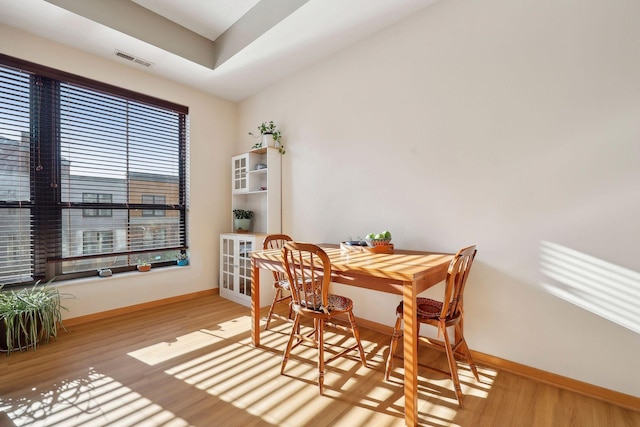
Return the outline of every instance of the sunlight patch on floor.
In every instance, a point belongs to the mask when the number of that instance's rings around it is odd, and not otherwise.
[[[158,343],[126,354],[148,365],[152,366],[192,352],[210,345],[216,344],[224,339],[214,335],[212,331],[200,330],[176,338],[175,341]]]
[[[421,422],[429,426],[462,427],[458,424],[451,421],[456,417],[458,409],[440,404],[436,404],[429,402],[424,402],[426,403],[419,408]],[[457,405],[457,402],[453,402],[453,405]]]
[[[283,350],[287,342],[291,324],[286,322],[273,325],[269,332],[262,334],[262,347],[254,348],[248,335],[233,339],[221,340],[222,335],[232,338],[237,322],[233,319],[214,331],[201,330],[176,338],[175,342],[155,344],[128,354],[151,365],[169,361],[169,366],[163,370],[166,374],[264,420],[273,425],[286,426],[292,420],[301,425],[314,423],[314,417],[324,416],[323,410],[329,410],[336,399],[350,401],[350,390],[359,390],[357,394],[362,396],[361,387],[368,387],[367,397],[356,400],[341,414],[325,414],[331,419],[336,415],[338,424],[348,426],[350,421],[362,423],[363,417],[374,425],[383,418],[389,421],[388,415],[395,417],[389,425],[401,425],[403,420],[404,402],[402,382],[385,382],[382,378],[385,361],[379,354],[379,344],[362,340],[366,350],[368,367],[362,367],[356,351],[348,357],[341,357],[329,363],[325,371],[325,396],[317,396],[317,350],[305,343],[293,349],[283,377],[280,373]],[[427,417],[433,425],[450,425],[457,412],[457,404],[451,379],[447,375],[434,377],[428,374],[420,374],[419,405],[422,418]],[[465,396],[481,399],[487,398],[496,374],[493,370],[481,368],[482,383],[477,383],[467,365],[461,362],[459,374]],[[349,347],[354,343],[351,337],[345,338],[342,332],[327,330],[326,341],[339,349]],[[192,357],[181,358],[180,363],[170,364],[171,360],[192,352]],[[305,405],[313,399],[314,411],[309,411]],[[331,350],[325,352],[325,359],[332,355]],[[425,405],[433,408],[425,413],[423,409]],[[294,399],[296,404],[284,404]],[[195,352],[208,346],[204,351]],[[433,403],[434,398],[441,403]]]
[[[211,352],[170,367],[163,372],[250,413],[274,425],[287,425],[288,420],[295,420],[294,426],[313,422],[312,418],[323,411],[323,407],[328,409],[336,398],[341,399],[351,391],[362,387],[362,379],[375,373],[371,370],[383,362],[382,358],[376,362],[368,361],[369,367],[363,368],[356,352],[350,357],[342,357],[329,363],[325,371],[325,397],[317,397],[317,349],[303,344],[295,348],[287,365],[284,376],[280,375],[282,359],[282,350],[286,344],[290,325],[285,323],[273,327],[271,331],[263,336],[263,347],[255,349],[249,338],[213,347]],[[362,420],[363,413],[368,413],[382,401],[368,399],[355,405],[353,415],[341,414],[348,419],[350,415],[355,420]],[[370,381],[366,384],[375,389],[374,395],[383,394],[390,397],[399,392],[384,382],[376,383]],[[340,333],[327,332],[326,341],[343,348],[351,345],[351,339],[345,340]],[[397,404],[393,412],[401,421],[403,408]],[[314,399],[314,410],[309,412],[304,403],[310,399]],[[371,349],[377,344],[363,341],[363,347]],[[295,405],[283,404],[293,399],[298,399]],[[325,358],[333,353],[326,351]]]
[[[0,410],[6,413],[16,427],[31,427],[106,426],[114,427],[149,426],[184,427],[190,424],[137,393],[110,377],[99,373],[92,369],[85,377],[66,381],[50,389],[41,391],[38,399],[28,398],[0,398]]]

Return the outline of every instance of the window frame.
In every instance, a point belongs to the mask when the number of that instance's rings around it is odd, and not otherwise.
[[[30,87],[41,85],[53,94],[59,93],[61,83],[82,87],[95,92],[124,99],[177,113],[179,135],[177,163],[178,167],[178,204],[169,206],[152,206],[142,203],[128,203],[122,204],[101,202],[99,192],[97,203],[68,203],[79,208],[83,216],[96,219],[113,217],[113,209],[141,210],[145,209],[154,211],[154,216],[164,216],[168,208],[177,211],[180,245],[174,247],[161,249],[165,251],[183,251],[188,249],[187,199],[188,153],[188,107],[140,93],[12,57],[4,54],[0,54],[0,66],[23,71],[32,76]],[[9,209],[17,207],[31,209],[31,216],[34,226],[31,245],[34,246],[32,260],[33,282],[40,280],[47,280],[55,276],[59,280],[95,275],[95,271],[89,271],[62,273],[62,264],[66,261],[103,257],[107,254],[102,254],[62,257],[61,237],[48,238],[47,221],[57,223],[61,221],[60,215],[63,209],[60,188],[41,181],[31,171],[31,201],[27,203],[6,203],[0,208]],[[60,150],[61,140],[54,137],[58,129],[50,123],[45,126],[34,127],[33,119],[30,115],[31,129],[31,170],[34,169],[33,160],[36,155],[42,156],[42,162],[50,168],[48,173],[60,182],[61,156]],[[115,256],[128,256],[128,266],[118,268],[113,272],[135,270],[135,256],[156,253],[159,249],[132,250],[131,243],[127,243],[128,250],[109,254]],[[39,145],[37,154],[34,146],[36,137],[40,140],[55,141],[45,149]],[[164,261],[153,265],[159,266],[175,264],[175,261]],[[52,215],[54,209],[57,213],[57,219],[43,218],[47,215]],[[22,285],[30,282],[7,283],[7,286]],[[46,204],[46,214],[41,212]],[[133,225],[128,221],[127,230]],[[155,214],[162,211],[162,215]]]

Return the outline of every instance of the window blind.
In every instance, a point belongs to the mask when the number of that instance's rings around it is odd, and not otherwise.
[[[0,74],[0,247],[0,283],[22,282],[31,280],[33,273],[32,259],[34,254],[32,189],[30,173],[32,158],[32,152],[30,130],[30,73],[4,68]]]
[[[11,230],[19,250],[7,248],[3,261],[0,242],[0,281],[20,282],[56,276],[73,277],[95,273],[98,268],[126,269],[142,261],[161,264],[174,260],[177,253],[187,247],[187,116],[183,108],[167,108],[166,102],[151,103],[149,98],[73,76],[66,76],[40,68],[27,72],[3,65],[0,69],[1,81],[0,144],[0,166],[9,183],[16,182],[21,186],[10,185],[17,197],[2,196],[0,230]],[[24,224],[19,234],[14,232],[17,221]],[[15,209],[21,212],[18,219],[8,217]]]

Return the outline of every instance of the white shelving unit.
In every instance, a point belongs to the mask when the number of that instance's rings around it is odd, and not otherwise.
[[[232,209],[241,209],[253,211],[252,232],[257,233],[281,233],[281,155],[276,148],[263,148],[238,155],[232,158]],[[231,216],[231,226],[233,231],[233,216]]]
[[[225,233],[220,236],[220,272],[219,283],[221,296],[246,306],[251,305],[251,263],[250,252],[261,248],[265,234],[281,233],[281,155],[277,148],[262,148],[233,156],[231,164],[232,209],[253,210],[252,232],[248,233]],[[261,270],[261,281],[264,285],[261,289],[260,307],[270,305],[274,295],[271,272]],[[231,230],[233,230],[233,216],[230,211],[231,223]]]

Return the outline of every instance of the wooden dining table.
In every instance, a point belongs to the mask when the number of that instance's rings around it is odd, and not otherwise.
[[[332,244],[319,244],[328,255],[331,262],[333,282],[401,295],[404,303],[403,319],[404,323],[403,350],[405,375],[404,380],[405,412],[405,425],[410,426],[418,425],[418,388],[417,377],[418,361],[417,352],[418,344],[415,330],[419,327],[416,316],[416,299],[418,294],[444,280],[453,254],[403,250],[395,250],[390,254],[347,250],[341,249],[340,245]],[[252,253],[251,316],[251,332],[253,344],[259,347],[261,324],[259,305],[260,297],[260,269],[284,271],[281,250],[259,250]]]

